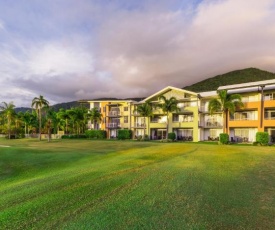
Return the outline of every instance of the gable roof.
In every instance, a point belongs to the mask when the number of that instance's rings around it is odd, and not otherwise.
[[[141,101],[142,102],[144,103],[145,102],[155,97],[167,92],[171,90],[174,90],[179,91],[183,93],[186,93],[196,96],[199,94],[191,91],[190,91],[174,87],[170,86],[168,86],[151,95]]]

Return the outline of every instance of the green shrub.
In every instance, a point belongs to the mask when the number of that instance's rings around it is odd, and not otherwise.
[[[150,139],[148,135],[146,133],[144,136],[144,141],[149,141]]]
[[[168,139],[174,141],[176,138],[176,134],[173,132],[169,133],[168,134]]]
[[[228,144],[229,140],[229,135],[226,133],[220,133],[219,138],[221,144]]]
[[[137,140],[140,141],[142,140],[142,135],[138,135],[140,136],[137,136]]]
[[[88,137],[84,134],[73,134],[69,135],[63,135],[62,134],[61,139],[81,139],[86,138]]]
[[[118,130],[118,134],[117,138],[120,140],[131,139],[132,135],[132,131],[127,129],[122,129],[124,130]]]
[[[266,132],[257,132],[256,135],[256,142],[258,142],[262,145],[267,145],[269,141],[269,134]]]
[[[86,134],[87,138],[94,139],[106,139],[106,137],[107,135],[105,130],[87,130],[85,133],[85,136]]]

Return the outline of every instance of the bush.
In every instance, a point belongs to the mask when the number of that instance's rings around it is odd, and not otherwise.
[[[124,130],[118,130],[118,134],[117,138],[120,140],[131,139],[132,135],[132,131],[127,129],[122,129]]]
[[[144,141],[149,141],[150,139],[148,135],[146,133],[144,136]]]
[[[229,135],[226,133],[220,133],[219,138],[221,144],[228,144],[229,140]]]
[[[140,141],[142,140],[142,135],[138,135],[140,136],[137,136],[137,140]]]
[[[62,134],[61,139],[81,139],[86,138],[88,137],[84,134],[73,134],[69,135],[63,135]]]
[[[176,134],[173,132],[169,133],[168,134],[168,139],[174,141],[176,138]]]
[[[105,130],[87,130],[85,133],[85,136],[86,134],[87,138],[94,139],[106,139],[106,137],[107,135]]]
[[[256,135],[256,142],[258,142],[262,145],[267,145],[269,141],[269,134],[266,132],[257,132]]]

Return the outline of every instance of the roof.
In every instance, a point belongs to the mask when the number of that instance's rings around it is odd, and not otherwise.
[[[79,101],[82,102],[134,102],[136,101],[129,98],[127,99],[110,98],[98,98],[96,99],[84,99]]]
[[[217,91],[208,91],[206,92],[202,92],[198,94],[202,97],[207,97],[216,96],[217,95]]]
[[[170,90],[174,90],[181,91],[181,92],[190,94],[195,96],[199,95],[197,93],[190,91],[179,88],[174,87],[170,86],[168,86],[159,91],[146,98],[141,102],[145,102],[149,100],[154,97],[169,91]]]
[[[222,86],[218,87],[218,90],[224,90],[235,89],[248,88],[261,86],[274,85],[275,85],[275,79],[271,79],[273,80],[269,80],[253,82],[238,84]]]

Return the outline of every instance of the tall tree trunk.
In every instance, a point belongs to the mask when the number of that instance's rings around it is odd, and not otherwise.
[[[66,126],[66,133],[64,134],[68,134],[68,119],[65,120]]]
[[[25,121],[25,137],[27,133],[27,125]]]
[[[151,139],[150,136],[149,123],[149,118],[148,116],[148,120],[147,127],[148,128],[147,130],[148,134],[147,132],[149,140]]]
[[[227,117],[227,111],[223,111],[223,133],[228,133],[227,130],[228,123],[227,120],[228,120]]]
[[[8,119],[8,136],[10,140],[11,138],[11,128],[10,130],[11,122],[9,118]]]
[[[167,113],[167,121],[166,134],[166,139],[168,139],[168,135],[169,125],[169,113]]]
[[[41,109],[39,109],[39,139],[41,142],[41,131],[42,123],[41,125],[42,121],[42,118]]]
[[[146,124],[145,117],[143,117],[144,119],[144,125],[143,123],[144,129],[144,133],[143,138],[145,141],[145,136]]]

